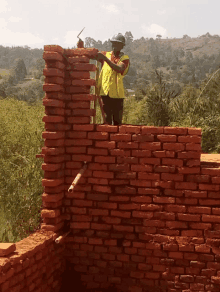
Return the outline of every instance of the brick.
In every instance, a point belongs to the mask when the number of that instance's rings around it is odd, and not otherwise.
[[[207,196],[207,192],[205,191],[195,191],[185,190],[185,197],[200,198],[206,198]]]
[[[117,142],[117,148],[121,148],[124,149],[122,148],[129,149],[138,149],[138,143],[134,142]]]
[[[188,150],[197,151],[201,151],[201,144],[191,143],[186,143],[186,148],[184,149]]]
[[[68,117],[67,119],[67,123],[74,124],[88,124],[90,121],[90,117],[80,117],[74,116],[76,117]]]
[[[160,165],[161,164],[160,161],[161,161],[160,158],[140,158],[140,164],[149,164]]]
[[[179,251],[180,251],[187,252],[185,251],[190,252],[194,252],[194,244],[179,244]]]
[[[176,181],[183,182],[184,178],[182,174],[174,174],[166,173],[162,173],[161,175],[161,179],[167,181]]]
[[[145,273],[145,278],[148,279],[159,279],[160,277],[160,273],[156,272],[149,272]]]
[[[117,256],[117,260],[123,262],[129,262],[130,256],[128,255],[122,254],[118,254]]]
[[[217,191],[219,191],[219,185],[205,184],[199,184],[199,189],[202,190]]]
[[[194,206],[190,206],[188,207],[188,211],[189,213],[204,214],[211,214],[211,208],[209,207],[200,207]]]
[[[141,126],[126,125],[123,125],[119,126],[119,133],[130,133],[139,134],[141,130]]]
[[[115,157],[105,156],[96,156],[95,158],[95,162],[98,163],[115,163]]]
[[[200,245],[195,245],[195,252],[208,253],[210,253],[210,247],[209,247],[204,244]]]
[[[90,107],[90,101],[79,101],[75,102],[70,102],[66,103],[66,108],[69,109],[89,109]]]
[[[220,216],[212,215],[202,215],[202,221],[204,222],[219,223],[220,223]]]
[[[137,157],[151,157],[151,151],[149,150],[132,150],[132,156]]]
[[[78,125],[73,125],[73,130],[76,131],[93,131],[94,127],[94,125],[92,124],[87,125],[81,124],[76,124]]]
[[[161,135],[157,135],[157,139],[162,142],[176,142],[177,138],[176,135],[167,135],[163,134]]]
[[[154,197],[153,200],[154,203],[171,204],[175,204],[175,198],[171,197]]]
[[[89,102],[87,101],[92,101],[96,100],[96,96],[92,94],[80,93],[76,93],[69,95],[72,97],[69,99],[76,102],[77,101],[85,101]],[[73,87],[72,87],[73,89],[75,88]],[[92,125],[93,127],[95,126],[93,125]],[[84,73],[86,72],[81,72]],[[77,73],[79,73],[78,71]],[[79,88],[78,86],[77,88]]]
[[[153,212],[146,212],[136,211],[132,211],[132,217],[137,218],[142,218],[149,219],[153,218]]]
[[[130,168],[129,164],[111,164],[108,166],[108,170],[111,171],[123,172],[127,172],[131,169]],[[116,157],[112,157],[110,158],[114,158]]]
[[[153,142],[154,140],[154,135],[150,134],[143,135],[139,134],[135,135],[137,134],[133,135],[132,136],[132,141],[143,142]]]
[[[169,212],[180,213],[184,213],[186,211],[186,207],[182,205],[166,205],[165,208],[165,210]]]
[[[190,175],[190,174],[186,176],[186,180],[192,182],[207,183],[211,182],[210,181],[210,176],[206,175]]]
[[[88,222],[71,222],[70,225],[71,228],[76,229],[90,229],[90,223]]]
[[[160,220],[150,220],[146,219],[148,220],[143,220],[143,225],[146,226],[165,227],[165,222]]]
[[[138,162],[139,162],[137,157],[117,157],[117,163],[122,164],[120,163],[134,164],[138,164]]]
[[[138,194],[143,195],[148,195],[146,194],[151,195],[159,195],[160,191],[159,189],[149,188],[138,188]]]
[[[202,174],[205,174],[213,176],[220,176],[220,168],[202,168],[201,171]]]
[[[121,174],[119,171],[117,174],[116,172],[115,178],[118,179],[136,179],[136,172],[127,172],[125,173],[121,172]]]
[[[42,179],[42,185],[45,186],[52,187],[56,187],[64,183],[64,179]]]
[[[179,159],[165,158],[163,158],[162,161],[162,165],[168,165],[181,166],[179,167],[183,166],[183,160]]]
[[[153,172],[153,166],[151,165],[131,165],[131,171],[146,172]]]
[[[157,165],[154,166],[154,171],[157,172],[162,173],[166,172],[165,173],[171,172],[169,173],[174,173],[175,171],[175,166],[158,165]]]
[[[198,200],[194,198],[176,198],[176,203],[178,204],[182,204],[186,205],[184,204],[189,205],[187,204],[192,205],[197,205]]]
[[[96,81],[93,79],[74,79],[76,80],[72,80],[72,85],[75,86],[94,86],[96,85]]]
[[[178,167],[178,172],[184,174],[193,174],[200,173],[200,167]]]
[[[161,148],[161,143],[159,142],[140,142],[139,145],[140,149],[155,150],[160,150]]]
[[[91,229],[98,230],[110,230],[111,229],[111,225],[104,224],[92,223],[91,224]]]
[[[159,180],[160,178],[160,174],[153,173],[149,173],[139,172],[138,175],[138,179],[154,180]]]
[[[131,212],[121,211],[111,210],[111,216],[114,216],[124,218],[131,218]]]
[[[171,229],[180,229],[178,228],[188,229],[188,227],[187,223],[183,222],[171,221],[167,221],[166,223],[166,227],[170,228]]]
[[[43,122],[48,123],[60,123],[64,122],[64,117],[62,116],[47,116],[47,115],[43,117],[42,120]]]
[[[195,190],[197,189],[197,185],[196,183],[188,182],[175,182],[175,189],[179,189],[190,190]]]
[[[111,149],[115,148],[115,141],[96,141],[95,143],[95,147],[106,148],[111,148]]]
[[[183,252],[169,252],[169,258],[179,259],[183,259]]]
[[[201,136],[202,134],[202,129],[200,128],[195,128],[191,127],[193,128],[188,128],[188,134],[191,135],[197,135]]]
[[[184,151],[185,149],[185,145],[181,143],[163,143],[163,150],[169,150],[180,151]]]
[[[190,228],[193,229],[210,229],[211,228],[211,224],[205,223],[190,223]]]
[[[107,217],[102,217],[102,219],[105,223],[110,224],[120,224],[121,222],[121,218],[117,218]]]
[[[174,134],[181,135],[186,135],[187,133],[187,128],[181,127],[164,127],[164,134],[172,134],[176,135]]]
[[[66,153],[75,154],[86,154],[86,147],[66,147]]]
[[[166,220],[175,220],[175,213],[161,212],[154,212],[153,217],[155,218],[153,219]],[[155,241],[155,236],[154,239]]]
[[[129,150],[115,149],[110,149],[110,152],[111,156],[122,156],[127,157],[131,156],[131,151]],[[132,156],[134,156],[133,154]]]
[[[129,226],[117,225],[113,225],[113,230],[121,232],[133,232],[134,231],[134,227],[133,226]]]
[[[110,134],[110,140],[117,141],[131,141],[131,134]]]
[[[146,243],[146,247],[145,245],[146,249],[155,249],[160,250],[162,247],[163,246],[159,243]]]
[[[109,135],[108,132],[89,132],[88,135],[88,139],[92,139],[103,140],[108,140]]]
[[[187,143],[201,143],[201,136],[193,135],[188,135],[186,136],[178,136],[178,142]]]
[[[152,202],[152,198],[149,196],[135,196],[133,197],[132,195],[131,200],[132,202],[143,203],[150,203]]]
[[[54,60],[57,61],[61,61],[61,62],[63,61],[63,57],[60,53],[52,51],[44,51],[43,55],[43,59],[46,61]]]
[[[122,179],[116,180],[117,179],[113,180],[109,180],[108,184],[109,182],[109,185],[128,185],[129,184],[129,180],[120,180]]]
[[[185,152],[178,152],[178,158],[188,159],[192,158],[190,159],[200,159],[201,153],[197,151],[187,151]]]
[[[197,159],[190,159],[192,160],[188,160],[186,163],[186,166],[191,167],[196,166],[200,166],[201,165],[201,161],[199,159],[195,160]]]
[[[118,194],[129,194],[131,195],[136,194],[136,189],[132,187],[124,186],[126,187],[115,187],[115,192]]]
[[[130,201],[130,197],[128,196],[119,196],[113,195],[115,196],[109,196],[109,201],[113,201],[117,202],[121,201],[119,202],[125,202]]]
[[[101,171],[93,171],[93,177],[108,178],[112,179],[114,176],[113,172]]]
[[[102,215],[103,216],[108,216],[109,215],[109,211],[108,210],[94,209],[89,209],[88,212],[89,215],[96,216]]]
[[[148,126],[142,126],[141,129],[141,133],[144,134],[149,134],[147,133],[154,134],[152,133],[158,134],[162,134],[164,131],[164,127],[160,127]]]
[[[184,214],[178,213],[177,216],[178,220],[183,221],[198,221],[196,222],[200,221],[200,215]]]
[[[140,205],[138,204],[132,203],[128,203],[130,204],[119,204],[119,209],[122,210],[139,210],[140,209]]]

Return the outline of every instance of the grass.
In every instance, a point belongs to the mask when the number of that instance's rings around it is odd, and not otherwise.
[[[0,171],[0,204],[2,207],[0,211],[1,216],[0,233],[0,242],[8,242],[10,235],[10,241],[15,242],[25,238],[27,234],[32,232],[39,226],[40,218],[40,211],[42,202],[41,197],[43,190],[41,181],[43,176],[43,172],[41,168],[42,161],[36,158],[36,154],[40,153],[43,145],[42,133],[44,126],[42,119],[44,112],[44,108],[41,102],[31,106],[25,102],[10,98],[0,100],[0,162],[1,166]]]
[[[0,74],[1,76],[5,76],[10,74],[10,70],[8,69],[0,69]]]

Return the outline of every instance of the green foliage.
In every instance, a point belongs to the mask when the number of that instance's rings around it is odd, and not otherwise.
[[[0,171],[0,203],[1,207],[0,214],[5,221],[5,225],[1,227],[0,235],[1,235],[0,241],[5,242],[11,241],[15,242],[25,237],[30,233],[39,228],[40,220],[40,211],[42,202],[41,195],[43,191],[41,180],[43,176],[43,172],[41,169],[42,160],[36,159],[36,154],[40,153],[43,143],[42,135],[43,127],[42,118],[44,114],[44,108],[40,103],[30,106],[25,102],[10,98],[0,100],[0,118],[0,162],[1,166]]]

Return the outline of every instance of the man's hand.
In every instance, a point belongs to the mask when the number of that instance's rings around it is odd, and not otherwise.
[[[105,61],[107,58],[106,56],[99,52],[98,52],[95,58],[94,56],[94,59],[98,61],[103,60]]]

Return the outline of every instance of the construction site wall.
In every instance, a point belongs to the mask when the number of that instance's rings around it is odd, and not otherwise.
[[[44,91],[46,92],[43,102],[45,109],[45,129],[43,136],[45,143],[42,150],[44,177],[42,181],[44,188],[41,232],[50,232],[56,237],[66,231],[71,231],[63,243],[59,244],[64,264],[71,263],[73,271],[80,273],[80,280],[87,289],[103,289],[112,286],[118,291],[132,291],[136,292],[155,291],[173,292],[210,291],[220,291],[220,169],[201,165],[201,129],[195,128],[162,127],[123,125],[118,126],[95,124],[91,123],[96,112],[90,105],[97,98],[91,91],[91,86],[95,86],[95,81],[90,78],[90,72],[96,70],[96,66],[89,62],[96,55],[97,49],[64,49],[58,46],[45,46],[44,58],[46,63],[44,71],[45,79]],[[73,192],[67,192],[71,184],[86,160],[88,167]],[[0,280],[0,292],[11,291],[3,287],[6,282]],[[31,289],[26,291],[54,291],[49,285],[46,290]],[[70,286],[74,285],[71,273],[67,281]],[[10,286],[10,275],[7,279]],[[59,272],[57,264],[55,271]]]

